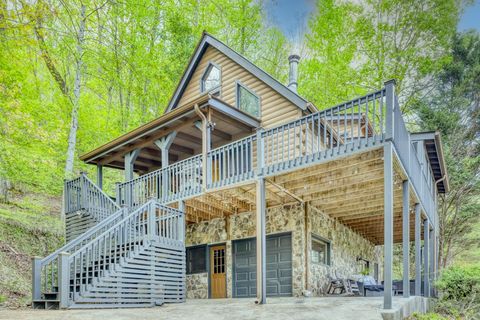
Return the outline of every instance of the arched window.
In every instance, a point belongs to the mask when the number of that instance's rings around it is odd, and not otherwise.
[[[210,62],[205,71],[201,79],[201,92],[209,92],[220,88],[221,82],[221,72],[220,67]]]

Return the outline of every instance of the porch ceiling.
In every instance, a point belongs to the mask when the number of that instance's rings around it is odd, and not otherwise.
[[[383,157],[383,148],[377,149],[313,166],[278,176],[267,178],[266,188],[267,208],[301,201],[309,203],[377,245],[383,244],[384,238]],[[253,211],[255,207],[255,184],[250,184],[235,188],[216,191],[187,201],[187,221],[195,222],[247,211]],[[394,242],[402,242],[402,182],[405,178],[397,159],[394,160]],[[414,240],[414,214],[411,209],[410,222],[410,238]],[[410,208],[412,209],[417,201],[411,187],[410,190]]]

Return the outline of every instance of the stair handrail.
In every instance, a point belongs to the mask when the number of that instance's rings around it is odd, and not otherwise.
[[[42,289],[46,291],[48,289],[54,291],[54,288],[58,286],[58,268],[60,256],[61,253],[72,253],[76,251],[84,245],[115,224],[126,215],[128,208],[120,208],[120,209],[88,230],[49,255],[43,258],[37,257],[33,258],[32,284],[33,288],[33,299],[36,300],[40,298],[40,293]]]
[[[69,299],[73,300],[86,289],[88,284],[101,273],[107,271],[109,267],[120,263],[122,259],[126,259],[132,250],[136,249],[147,241],[160,240],[170,243],[183,243],[184,232],[180,229],[184,228],[184,213],[176,209],[161,204],[153,198],[125,216],[119,221],[74,252],[68,256],[67,266],[58,277],[64,279],[63,283],[68,284],[63,288],[58,289],[63,292],[68,291],[72,279],[74,284],[70,292]],[[91,270],[91,272],[83,272],[83,270]],[[177,231],[172,231],[176,225]],[[170,231],[163,232],[163,228]]]
[[[107,217],[120,209],[120,206],[100,188],[87,177],[86,173],[82,172],[80,176],[74,179],[65,181],[64,192],[64,213],[66,214],[82,210],[86,211],[98,221],[101,221]]]

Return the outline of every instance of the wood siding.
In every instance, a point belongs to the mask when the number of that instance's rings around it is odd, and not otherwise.
[[[260,97],[261,109],[261,125],[266,128],[270,128],[283,123],[294,120],[302,116],[302,113],[300,109],[242,67],[213,47],[209,47],[204,54],[184,92],[177,106],[181,106],[200,96],[200,80],[209,62],[213,62],[221,68],[221,87],[220,98],[227,103],[236,107],[236,82],[240,82]]]

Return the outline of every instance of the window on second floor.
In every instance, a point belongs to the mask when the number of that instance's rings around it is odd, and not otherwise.
[[[220,67],[212,63],[209,63],[201,79],[201,92],[209,92],[220,88],[221,82],[221,72]]]
[[[254,92],[250,90],[246,87],[239,83],[237,83],[237,108],[257,118],[260,118],[260,99]]]

